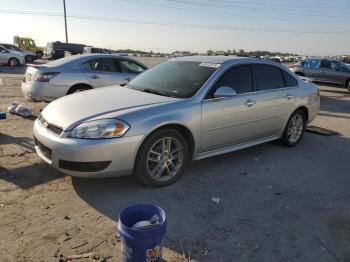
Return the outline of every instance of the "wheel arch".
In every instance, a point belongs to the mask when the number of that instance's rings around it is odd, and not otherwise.
[[[137,149],[136,154],[134,158],[134,168],[140,153],[140,150],[144,144],[148,137],[149,137],[156,132],[163,129],[173,129],[177,131],[183,135],[185,139],[188,143],[190,151],[190,159],[192,159],[195,151],[195,141],[194,136],[192,132],[189,128],[184,125],[180,123],[165,123],[161,125],[156,127],[152,130],[146,135],[144,137],[139,144],[138,148]]]
[[[73,85],[68,89],[67,93],[68,94],[66,95],[71,94],[72,90],[73,90],[78,87],[83,87],[81,86],[86,87],[89,89],[93,89],[94,88],[90,85],[86,83],[78,83]]]
[[[308,122],[309,118],[309,111],[307,107],[305,106],[299,106],[293,113],[297,110],[301,110],[305,115],[306,119],[305,118],[305,122]]]

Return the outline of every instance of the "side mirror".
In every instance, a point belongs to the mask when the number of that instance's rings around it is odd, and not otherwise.
[[[220,98],[231,97],[237,95],[236,91],[232,88],[228,86],[222,86],[218,88],[217,89],[214,93],[213,96],[215,98]]]

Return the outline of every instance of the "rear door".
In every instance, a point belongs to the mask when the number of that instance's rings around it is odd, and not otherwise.
[[[256,116],[254,128],[256,132],[254,137],[257,139],[278,136],[284,128],[287,121],[294,109],[294,103],[297,87],[298,89],[297,81],[290,73],[274,65],[262,64],[254,64],[253,66],[254,78],[257,91],[254,98],[256,101],[255,110]]]
[[[102,87],[106,86],[119,85],[125,82],[124,75],[121,71],[120,66],[114,58],[96,58],[98,59],[93,59],[86,62],[83,65],[84,70],[87,77],[90,83],[95,87]]]

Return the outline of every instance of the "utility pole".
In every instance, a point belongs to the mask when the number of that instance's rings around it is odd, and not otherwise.
[[[66,43],[68,43],[68,39],[67,26],[66,10],[66,7],[65,0],[63,0],[64,12],[65,29]]]

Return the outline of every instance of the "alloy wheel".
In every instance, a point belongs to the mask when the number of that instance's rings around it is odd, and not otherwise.
[[[183,148],[181,144],[178,140],[173,137],[163,137],[154,143],[148,153],[147,160],[147,171],[152,178],[157,181],[167,181],[174,177],[179,171],[183,164],[184,157]]]
[[[299,114],[295,114],[292,118],[289,124],[287,133],[288,139],[291,142],[289,143],[294,143],[298,141],[300,138],[302,134],[304,126],[304,122],[303,117]]]

